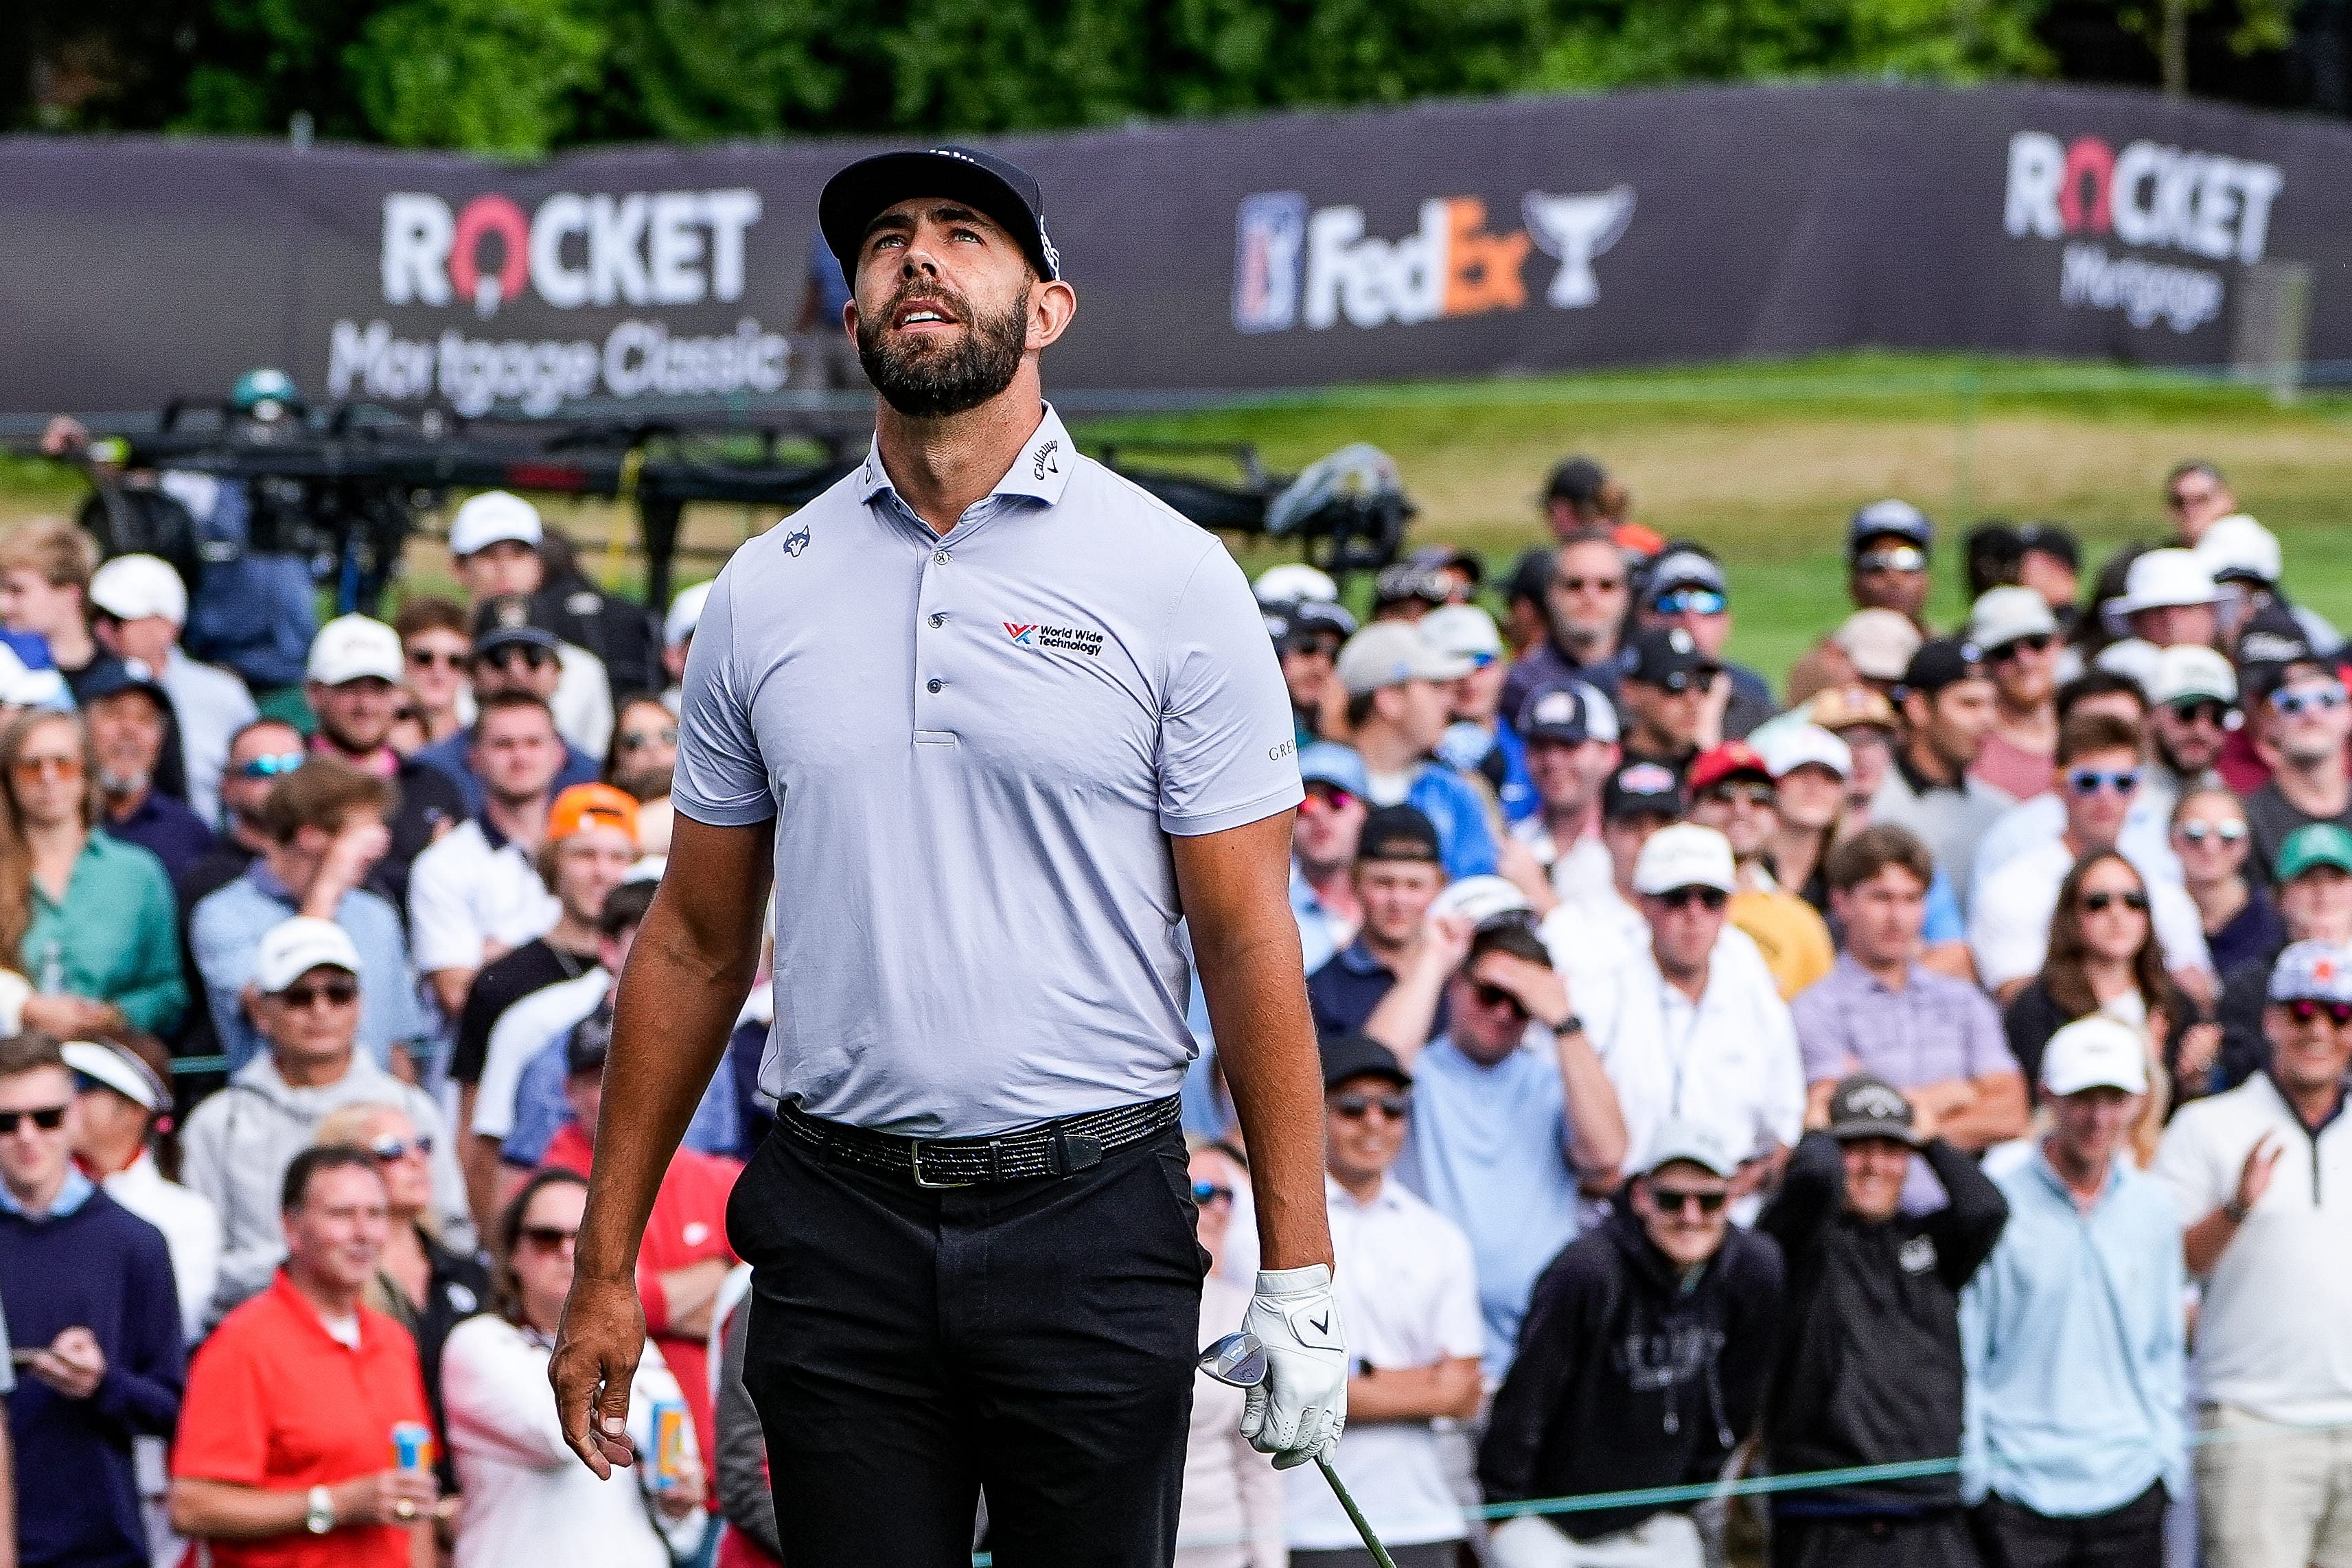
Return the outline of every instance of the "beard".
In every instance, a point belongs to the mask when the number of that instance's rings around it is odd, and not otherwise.
[[[961,414],[1003,392],[1019,370],[1026,339],[1026,295],[995,314],[979,309],[965,296],[937,287],[926,289],[902,288],[882,312],[858,320],[856,344],[861,364],[878,394],[897,413],[911,417],[935,418]],[[950,342],[933,342],[928,339],[893,341],[892,319],[909,300],[938,300],[964,325],[961,333]]]

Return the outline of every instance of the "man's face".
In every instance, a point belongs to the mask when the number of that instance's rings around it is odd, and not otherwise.
[[[2308,667],[2294,671],[2268,700],[2263,737],[2290,766],[2308,769],[2329,762],[2344,753],[2347,733],[2352,733],[2352,703],[2347,703],[2345,686],[2334,674]]]
[[[282,993],[259,994],[255,1007],[259,1026],[274,1051],[290,1063],[311,1064],[330,1061],[352,1048],[361,1013],[359,977],[333,965],[317,965],[298,977]]]
[[[2055,613],[2075,603],[2080,588],[2078,570],[2060,557],[2040,551],[2027,551],[2020,563],[2020,584],[2037,592]]]
[[[1986,653],[1986,668],[1993,679],[2000,697],[2014,709],[2032,709],[2050,701],[2054,694],[2059,650],[2054,639],[2044,633],[2012,639]]]
[[[1778,792],[1770,781],[1748,775],[1721,780],[1698,795],[1692,805],[1691,821],[1720,830],[1730,842],[1735,857],[1744,858],[1762,853],[1779,826],[1774,805]]]
[[[1642,628],[1680,627],[1686,631],[1701,652],[1712,658],[1719,658],[1734,627],[1726,595],[1715,590],[1685,585],[1674,588],[1654,597],[1639,608],[1638,620]]]
[[[1633,728],[1645,740],[1677,754],[1696,748],[1706,716],[1708,691],[1716,677],[1712,671],[1701,670],[1691,672],[1683,689],[1675,690],[1628,676],[1621,680],[1620,689]]]
[[[590,826],[571,836],[554,848],[555,892],[566,914],[575,921],[593,925],[608,894],[620,885],[636,857],[635,847],[626,834],[613,826]]]
[[[1553,575],[1547,590],[1547,606],[1555,641],[1581,657],[1588,651],[1613,648],[1630,604],[1627,576],[1622,554],[1612,542],[1590,541],[1563,546],[1557,555]]]
[[[469,554],[454,558],[456,572],[473,604],[499,595],[535,594],[542,584],[545,566],[536,548],[515,539],[496,541]]]
[[[1928,593],[1927,556],[1914,543],[1901,535],[1879,535],[1862,541],[1852,558],[1849,575],[1850,595],[1858,608],[1890,608],[1914,620],[1920,618]]]
[[[2127,1135],[2140,1107],[2140,1098],[2111,1086],[2096,1086],[2067,1096],[2049,1098],[2054,1137],[2074,1162],[2084,1168],[2104,1170]]]
[[[136,689],[99,699],[88,704],[84,711],[100,772],[100,787],[112,795],[133,796],[145,791],[152,780],[164,743],[166,721],[154,697]]]
[[[478,699],[485,699],[507,691],[519,691],[551,701],[562,676],[558,652],[535,643],[508,640],[474,655],[472,664],[473,689]]]
[[[1707,1261],[1719,1250],[1728,1229],[1729,1183],[1700,1164],[1675,1160],[1628,1184],[1633,1209],[1649,1240],[1678,1268],[1689,1269]]]
[[[2078,853],[2113,847],[2137,797],[2143,765],[2137,752],[2116,747],[2081,754],[2059,769],[2060,794],[2066,811],[2069,835]]]
[[[1368,814],[1368,804],[1352,791],[1318,780],[1308,783],[1294,825],[1294,852],[1301,866],[1318,871],[1347,866],[1354,860],[1363,823]]]
[[[1326,1091],[1326,1155],[1329,1173],[1344,1184],[1373,1180],[1385,1175],[1399,1156],[1409,1123],[1411,1099],[1406,1088],[1381,1075],[1367,1074],[1349,1079]]]
[[[1878,1136],[1846,1140],[1841,1144],[1845,1175],[1845,1206],[1866,1222],[1885,1222],[1896,1214],[1913,1152],[1905,1142]]]
[[[1437,865],[1417,860],[1359,861],[1355,872],[1356,891],[1364,910],[1364,930],[1376,942],[1390,947],[1401,947],[1411,942],[1419,931],[1428,908],[1444,885],[1444,874]]]
[[[2149,710],[2148,721],[2158,752],[2176,773],[2189,779],[2215,765],[2226,742],[2231,706],[2215,698],[2189,697],[2177,702],[2159,705]]]
[[[46,1067],[0,1079],[0,1119],[14,1119],[14,1131],[0,1131],[0,1178],[12,1193],[47,1195],[62,1181],[79,1126],[72,1076],[62,1068]]]
[[[1530,1019],[1511,990],[1499,983],[1502,973],[1508,967],[1504,954],[1490,952],[1479,954],[1449,982],[1447,1000],[1448,1033],[1454,1044],[1473,1061],[1487,1067],[1499,1063],[1523,1045]]]
[[[860,244],[852,300],[845,314],[868,378],[893,409],[910,417],[937,418],[962,413],[1002,393],[1018,374],[1031,337],[1034,293],[1042,287],[1018,242],[992,219],[956,203],[931,197],[900,202],[876,219]]]
[[[105,616],[95,616],[91,631],[101,646],[118,658],[140,660],[160,673],[164,668],[177,643],[180,627],[167,618],[158,616],[143,616],[126,621]]]
[[[1891,864],[1851,889],[1831,890],[1832,911],[1846,931],[1846,945],[1859,963],[1875,967],[1906,961],[1917,951],[1924,926],[1926,886],[1910,869]]]
[[[2272,1071],[2290,1094],[2314,1092],[2342,1082],[2352,1063],[2352,1005],[2325,1001],[2297,1000],[2267,1005],[2264,1013],[2264,1029],[2272,1048]],[[2348,1015],[2346,1022],[2336,1021],[2339,1010]]]
[[[520,805],[545,795],[564,762],[564,751],[549,714],[542,709],[517,707],[494,710],[484,715],[478,726],[471,753],[475,769],[488,794],[505,804]]]
[[[1528,773],[1546,806],[1563,813],[1580,813],[1591,808],[1620,759],[1620,749],[1612,742],[1589,739],[1578,742],[1531,740],[1525,750]]]
[[[2214,605],[2201,604],[2155,607],[2137,612],[2126,617],[2133,634],[2159,647],[2180,646],[2213,647],[2219,635],[2219,621]]]
[[[366,675],[331,687],[311,682],[306,690],[326,738],[340,750],[355,756],[370,755],[382,746],[390,731],[399,705],[397,689],[388,680]]]
[[[2292,941],[2324,941],[2340,944],[2352,943],[2352,874],[2333,865],[2322,864],[2309,868],[2280,887],[2277,897],[2282,916]]]
[[[300,1205],[282,1215],[290,1271],[348,1291],[363,1289],[373,1278],[391,1232],[387,1198],[383,1177],[370,1167],[339,1166],[313,1173]]]
[[[1695,886],[1674,889],[1663,895],[1642,895],[1641,909],[1651,928],[1654,954],[1662,971],[1671,976],[1692,973],[1706,963],[1725,923],[1727,897],[1720,889]]]
[[[1451,685],[1450,718],[1488,726],[1496,718],[1509,667],[1499,658],[1488,658]]]
[[[1279,660],[1292,705],[1296,709],[1311,714],[1319,711],[1327,698],[1340,640],[1335,633],[1315,632],[1292,637],[1283,648]]]
[[[1434,748],[1452,719],[1452,684],[1412,679],[1377,693],[1374,711],[1394,726],[1401,739],[1418,755]]]
[[[86,627],[84,599],[79,587],[51,584],[37,568],[16,567],[0,573],[0,623],[12,632],[28,632],[49,637]]]
[[[2232,492],[2217,476],[2200,470],[2190,470],[2172,480],[2166,498],[2168,510],[2178,527],[2182,542],[2193,546],[2213,521],[2238,510]]]
[[[1906,710],[1916,720],[1924,707],[1926,721],[1923,735],[1929,748],[1948,766],[1962,770],[1973,764],[1999,717],[1994,687],[1990,679],[1973,678],[1954,682],[1929,697],[1915,693],[1906,696]]]

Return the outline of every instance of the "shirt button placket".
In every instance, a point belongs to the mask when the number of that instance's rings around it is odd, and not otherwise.
[[[949,564],[951,559],[950,552],[944,548],[934,548],[929,556],[930,567],[937,568]],[[926,623],[932,630],[944,626],[947,617],[943,612],[932,609],[925,616]],[[940,678],[934,676],[925,680],[923,689],[926,693],[935,696],[942,692],[945,683]],[[930,597],[928,591],[930,585],[927,573],[926,597]],[[924,653],[928,656],[929,649],[922,649]]]

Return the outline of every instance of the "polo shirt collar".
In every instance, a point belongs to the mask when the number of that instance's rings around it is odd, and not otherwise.
[[[1391,973],[1372,952],[1361,936],[1339,953],[1339,962],[1350,972],[1361,975],[1382,974]]]
[[[2270,1066],[2266,1064],[2261,1068],[2261,1076],[2268,1084],[2290,1121],[2302,1127],[2315,1140],[2345,1114],[2347,1106],[2352,1106],[2352,1085],[2339,1083],[2336,1104],[2315,1128],[2304,1123],[2293,1100],[2279,1082]]]
[[[1903,994],[1889,987],[1846,950],[1840,949],[1833,967],[1843,972],[1850,982],[1874,994],[1892,996]],[[1904,991],[1907,992],[1916,985],[1925,971],[1922,966],[1915,962],[1906,967]]]
[[[1892,761],[1897,772],[1915,796],[1925,797],[1932,792],[1939,790],[1963,795],[1967,794],[1968,775],[1963,771],[1957,783],[1947,784],[1929,780],[1913,767],[1907,756],[1906,749],[1898,744],[1891,748]]]
[[[294,1317],[318,1342],[347,1354],[357,1354],[369,1344],[369,1328],[366,1310],[362,1306],[356,1313],[360,1325],[359,1346],[355,1347],[337,1338],[330,1332],[318,1307],[292,1283],[282,1263],[272,1277],[269,1293],[283,1310]]]
[[[1054,506],[1063,499],[1076,452],[1066,430],[1051,403],[1044,403],[1041,421],[988,498],[1018,497]],[[887,473],[879,453],[878,436],[872,440],[858,476],[858,500],[868,504],[886,493],[905,506]]]
[[[2074,1192],[2049,1160],[2045,1140],[2036,1140],[2030,1165],[2049,1193],[2069,1212],[2079,1213]],[[2104,1207],[2123,1180],[2120,1156],[2110,1159],[2107,1173],[2093,1207],[2093,1212]]]
[[[1404,1205],[1392,1174],[1384,1175],[1378,1189],[1370,1201],[1359,1201],[1332,1176],[1327,1173],[1327,1200],[1330,1205],[1352,1212],[1368,1214],[1376,1212],[1399,1210]]]
[[[18,1217],[30,1219],[37,1223],[65,1218],[79,1211],[97,1191],[95,1184],[79,1168],[68,1163],[65,1179],[55,1200],[44,1214],[34,1216],[4,1185],[0,1184],[0,1209]]]

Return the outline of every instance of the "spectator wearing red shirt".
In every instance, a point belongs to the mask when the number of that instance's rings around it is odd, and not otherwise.
[[[739,1162],[680,1148],[671,1161],[656,1194],[640,1249],[635,1277],[647,1330],[681,1386],[703,1455],[717,1453],[708,1345],[721,1283],[738,1262],[727,1237],[727,1205],[741,1167]],[[566,1039],[566,1094],[573,1117],[551,1140],[541,1165],[589,1174],[601,1102],[604,1065],[611,1040],[612,1014],[601,1009],[574,1026]],[[709,1505],[718,1511],[715,1488]]]
[[[385,1188],[372,1154],[353,1147],[306,1149],[288,1167],[280,1205],[289,1256],[267,1291],[229,1313],[194,1358],[173,1456],[170,1509],[173,1530],[207,1546],[212,1568],[430,1568],[436,1558],[431,1525],[437,1489],[430,1465],[405,1470],[395,1466],[391,1433],[398,1424],[429,1421],[415,1343],[394,1321],[362,1305],[362,1293],[375,1272],[390,1228]]]

